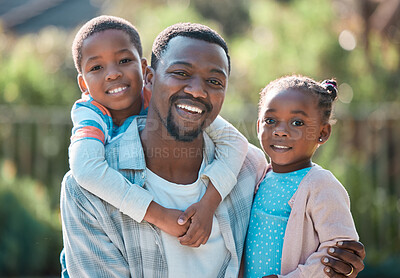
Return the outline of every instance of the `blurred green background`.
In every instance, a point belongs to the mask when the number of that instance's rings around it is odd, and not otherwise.
[[[232,61],[232,71],[222,115],[233,123],[257,146],[256,128],[258,93],[270,81],[283,75],[295,73],[306,75],[318,80],[335,77],[339,84],[339,100],[336,107],[336,122],[331,139],[316,154],[315,161],[333,172],[344,185],[350,194],[353,214],[360,237],[367,250],[366,268],[358,277],[400,277],[400,31],[400,1],[393,0],[148,0],[37,1],[41,4],[30,6],[34,1],[0,1],[0,277],[33,277],[58,276],[60,272],[58,257],[62,244],[59,204],[60,183],[68,167],[67,151],[71,126],[69,115],[70,107],[80,95],[70,52],[71,42],[76,31],[85,21],[96,15],[109,14],[123,17],[137,26],[141,34],[145,57],[149,59],[152,41],[161,30],[174,23],[188,21],[206,24],[221,33],[228,43]]]

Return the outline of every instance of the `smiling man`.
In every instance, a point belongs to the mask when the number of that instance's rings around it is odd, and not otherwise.
[[[63,182],[61,201],[67,269],[70,277],[237,277],[246,234],[255,185],[262,177],[266,164],[264,154],[253,146],[249,146],[249,151],[237,179],[237,183],[229,195],[224,198],[214,214],[212,231],[207,243],[197,248],[182,245],[178,239],[158,229],[156,219],[150,219],[148,215],[157,215],[157,210],[162,206],[183,211],[202,197],[206,190],[208,179],[202,174],[214,158],[214,144],[203,130],[215,119],[220,112],[227,88],[230,70],[230,62],[226,43],[216,32],[205,26],[197,24],[181,23],[169,27],[159,34],[153,45],[152,60],[145,79],[146,89],[152,92],[147,118],[136,118],[120,139],[106,146],[106,159],[110,166],[120,171],[126,178],[150,191],[154,198],[143,221],[139,223],[124,215],[115,208],[80,187],[71,175],[67,174]]]

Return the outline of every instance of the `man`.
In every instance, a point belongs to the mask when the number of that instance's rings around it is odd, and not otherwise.
[[[147,89],[153,91],[146,123],[144,118],[135,119],[121,139],[106,147],[106,159],[110,166],[118,170],[129,180],[144,187],[153,194],[155,202],[148,207],[146,220],[139,223],[122,214],[115,208],[81,188],[69,173],[63,180],[61,203],[66,268],[71,277],[237,277],[239,269],[255,185],[260,180],[266,165],[264,154],[251,145],[233,191],[220,204],[215,212],[212,233],[207,243],[198,248],[181,245],[177,239],[166,234],[150,223],[157,222],[150,215],[157,215],[157,204],[181,210],[200,199],[208,183],[202,172],[214,160],[214,146],[203,130],[214,120],[220,111],[227,87],[230,69],[228,50],[224,41],[217,33],[205,26],[196,24],[176,24],[163,31],[157,38],[153,46],[152,62],[145,79]],[[356,264],[361,262],[360,258],[340,249],[334,249],[346,255],[338,256],[355,266],[353,277],[361,270]],[[327,264],[342,273],[348,273],[348,264],[332,259]],[[343,277],[330,269],[330,277]]]

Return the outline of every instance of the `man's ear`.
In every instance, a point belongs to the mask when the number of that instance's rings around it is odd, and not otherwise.
[[[154,76],[154,70],[151,66],[147,66],[146,69],[144,77],[144,85],[148,91],[149,90],[152,91],[152,88]]]
[[[78,84],[80,89],[82,93],[84,93],[88,92],[88,88],[87,87],[86,82],[85,82],[82,74],[78,74],[77,79]]]
[[[322,145],[323,144],[329,139],[331,132],[331,124],[327,123],[328,124],[323,125],[322,129],[321,129],[319,138],[318,139],[318,144]]]

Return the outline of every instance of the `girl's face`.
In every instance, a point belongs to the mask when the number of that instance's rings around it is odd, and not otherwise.
[[[260,114],[257,124],[257,130],[259,139],[262,147],[270,158],[274,172],[284,173],[298,170],[311,166],[311,159],[315,151],[319,145],[324,143],[329,137],[331,129],[330,124],[323,124],[321,121],[321,113],[318,107],[318,100],[315,95],[295,89],[282,90],[284,91],[275,90],[269,91],[265,96],[265,101]]]

